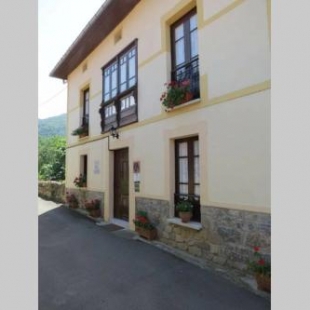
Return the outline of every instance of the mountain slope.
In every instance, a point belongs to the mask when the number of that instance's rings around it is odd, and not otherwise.
[[[66,123],[67,119],[66,118],[66,114],[62,114],[60,115],[44,119],[38,119],[38,135],[42,137],[61,136],[65,137],[66,133]]]

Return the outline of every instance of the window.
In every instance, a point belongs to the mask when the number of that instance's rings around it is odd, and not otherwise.
[[[136,41],[118,55],[106,66],[102,68],[103,80],[103,94],[102,107],[100,111],[102,122],[101,121],[102,132],[108,131],[112,126],[117,127],[123,126],[131,123],[137,121],[137,47]]]
[[[87,167],[88,169],[87,160],[88,162],[87,157],[87,155],[82,155],[80,161],[80,168],[81,166],[80,170],[83,177],[83,179],[87,187]]]
[[[196,9],[187,14],[182,18],[171,26],[172,54],[172,67],[171,78],[173,81],[177,81],[181,82],[185,80],[190,80],[191,84],[191,91],[193,94],[193,98],[200,98],[199,83],[199,67],[198,44],[198,39],[197,18]]]
[[[89,87],[82,92],[82,116],[81,123],[82,127],[84,127],[86,132],[88,133],[89,121]]]
[[[201,217],[200,212],[200,179],[199,156],[199,142],[198,137],[192,137],[187,139],[175,140],[175,157],[176,155],[175,163],[176,169],[175,200],[175,204],[182,199],[189,199],[194,205],[192,221],[200,221]],[[175,211],[175,216],[178,216],[176,209]]]

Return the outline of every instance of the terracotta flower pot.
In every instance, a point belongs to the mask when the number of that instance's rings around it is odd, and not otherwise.
[[[89,213],[90,216],[95,218],[100,217],[101,213],[101,211],[97,209],[96,210],[92,209],[94,210],[90,210]]]
[[[258,289],[261,290],[268,292],[271,292],[271,277],[267,275],[257,273],[255,276],[257,284]]]
[[[82,138],[88,136],[88,133],[84,132],[86,133],[83,133],[79,134],[79,138]]]
[[[180,217],[182,222],[184,223],[188,223],[190,220],[192,216],[192,213],[190,212],[183,212],[179,211],[179,217]]]
[[[185,97],[186,101],[186,102],[192,100],[193,96],[193,93],[189,92],[187,92]]]

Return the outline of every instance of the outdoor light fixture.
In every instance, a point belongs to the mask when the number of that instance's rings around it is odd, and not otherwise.
[[[119,136],[119,135],[116,128],[113,126],[112,126],[110,130],[111,135],[113,138],[117,138],[118,140]]]

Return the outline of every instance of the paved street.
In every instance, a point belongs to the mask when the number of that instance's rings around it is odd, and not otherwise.
[[[120,236],[117,232],[110,232],[87,218],[69,209],[39,199],[40,208],[41,212],[39,216],[39,310],[46,310],[159,310],[186,310],[201,310],[205,309],[214,310],[256,310],[271,309],[269,301],[246,290],[211,272],[188,263],[166,252],[146,243]]]

